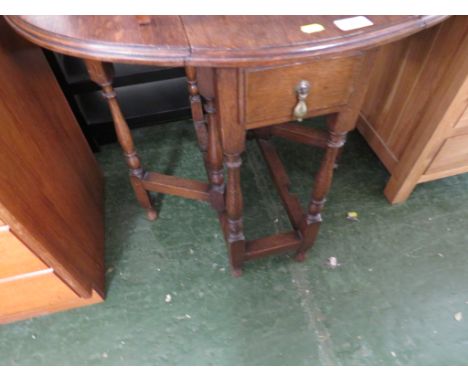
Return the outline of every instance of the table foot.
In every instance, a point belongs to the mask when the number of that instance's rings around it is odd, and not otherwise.
[[[158,215],[155,209],[147,209],[147,219],[150,221],[155,221],[158,217]]]
[[[244,271],[240,268],[231,268],[231,272],[232,276],[237,278],[242,276],[243,272]]]
[[[306,258],[306,253],[305,251],[297,253],[294,257],[293,256],[294,261],[299,262],[303,262],[305,261],[307,257]]]

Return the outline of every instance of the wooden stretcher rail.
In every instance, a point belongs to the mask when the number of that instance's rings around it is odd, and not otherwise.
[[[302,241],[294,230],[289,232],[281,233],[249,241],[246,242],[246,252],[244,260],[246,261],[262,257],[264,257],[280,253],[296,251],[300,246]]]
[[[268,141],[261,139],[257,139],[260,150],[267,164],[270,174],[281,199],[286,210],[292,226],[296,231],[300,228],[303,217],[303,210],[297,197],[289,192],[290,184],[290,180],[274,146]]]
[[[307,127],[296,123],[285,123],[287,124],[274,125],[269,128],[270,133],[272,136],[276,136],[290,140],[298,143],[305,144],[317,147],[323,148],[327,148],[327,135],[325,132],[321,131],[316,128]]]
[[[167,175],[154,172],[148,172],[142,182],[145,190],[179,196],[185,198],[206,201],[208,202],[210,198],[209,193],[209,184],[195,180],[186,179],[174,176]]]

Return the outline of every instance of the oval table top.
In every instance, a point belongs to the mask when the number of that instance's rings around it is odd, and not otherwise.
[[[273,65],[326,55],[338,55],[357,50],[367,49],[394,41],[441,22],[450,16],[310,16],[79,16],[5,16],[10,25],[27,39],[41,46],[67,55],[104,61],[170,66],[197,66],[232,67]]]

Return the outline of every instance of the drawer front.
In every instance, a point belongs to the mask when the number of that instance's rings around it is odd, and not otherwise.
[[[293,111],[299,99],[295,88],[302,80],[309,81],[310,87],[306,100],[308,112],[306,117],[319,114],[321,110],[337,108],[347,103],[352,89],[352,81],[363,60],[362,55],[344,58],[327,60],[279,67],[253,69],[244,71],[245,104],[244,109],[244,123],[249,127],[256,127],[268,124],[285,122],[294,120]]]
[[[56,306],[71,300],[79,300],[79,297],[55,275],[51,269],[46,269],[39,275],[28,277],[19,278],[11,281],[3,282],[0,279],[0,322],[9,316],[21,313],[34,312],[40,310],[41,313],[47,313],[53,311]]]
[[[468,171],[468,135],[461,135],[459,136],[452,137],[446,140],[425,173],[428,174],[433,174],[443,172],[461,170],[456,173]]]
[[[47,266],[40,260],[10,231],[8,226],[4,225],[0,227],[0,280],[36,271],[47,269]]]

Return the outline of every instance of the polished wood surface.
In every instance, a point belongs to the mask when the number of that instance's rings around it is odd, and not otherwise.
[[[30,40],[49,49],[78,57],[108,61],[135,62],[160,62],[167,66],[183,64],[190,51],[182,22],[178,16],[151,16],[151,22],[147,24],[140,24],[137,17],[119,16],[12,16],[6,18],[14,28]]]
[[[122,148],[125,160],[129,169],[131,183],[138,200],[141,206],[146,209],[148,218],[153,221],[157,218],[157,214],[150,196],[142,183],[145,173],[139,156],[136,151],[130,131],[116,98],[116,93],[112,85],[114,73],[112,64],[93,60],[84,60],[91,80],[102,87],[102,95],[107,100],[113,119],[118,140]]]
[[[2,286],[0,294],[0,321],[13,314],[18,317],[28,316],[20,303],[13,309],[15,294],[10,287],[14,281],[48,269],[54,271],[54,276],[75,299],[87,298],[96,295],[104,296],[104,270],[103,177],[93,156],[40,49],[21,38],[1,18],[0,23],[0,105],[0,192],[0,219],[5,232],[0,232],[0,282]],[[37,292],[44,296],[42,303],[46,303],[46,295],[53,300],[55,291],[44,289]]]
[[[254,66],[301,60],[311,57],[328,55],[369,48],[393,41],[431,26],[443,20],[446,16],[368,16],[374,25],[364,28],[356,29],[346,32],[339,29],[333,22],[350,16],[312,16],[152,16],[148,23],[140,24],[138,16],[7,16],[7,19],[14,28],[25,37],[42,46],[62,53],[84,58],[115,62],[125,62],[164,65],[227,66]],[[300,31],[302,26],[316,23],[323,25],[324,31],[310,34]]]
[[[369,16],[363,20],[370,24],[345,30],[339,28],[337,21],[351,18],[347,16],[222,16],[140,17],[85,16],[73,17],[8,16],[7,21],[23,36],[44,47],[85,59],[91,78],[100,85],[114,117],[115,126],[130,172],[131,181],[138,201],[149,212],[154,211],[147,191],[156,191],[209,202],[218,213],[228,248],[232,273],[239,276],[245,261],[286,251],[294,251],[296,260],[303,261],[307,250],[314,244],[322,219],[322,212],[331,183],[336,161],[345,142],[346,134],[354,128],[369,84],[370,73],[376,58],[376,48],[440,23],[447,16]],[[185,65],[194,123],[208,178],[207,183],[144,171],[112,88],[112,66],[110,62],[129,62],[153,65]],[[274,182],[291,222],[292,230],[254,240],[247,240],[243,226],[243,198],[241,184],[242,155],[246,147],[247,130],[252,130],[269,168]],[[270,140],[272,135],[317,147],[323,151],[323,159],[316,175],[308,206],[303,211],[297,198],[291,193],[287,174]],[[319,131],[288,123],[317,115],[327,115],[327,131]],[[164,24],[168,30],[157,35],[157,29]],[[225,175],[221,169],[224,156]],[[316,32],[309,33],[312,25]],[[148,217],[156,218],[155,212]]]
[[[42,274],[30,275],[7,282],[0,282],[0,323],[4,324],[23,319],[35,316],[48,314],[69,309],[88,305],[98,303],[103,301],[102,297],[94,291],[89,298],[81,298],[74,293],[50,268],[47,272],[43,272]]]
[[[26,273],[34,272],[45,269],[48,267],[10,231],[0,232],[0,280],[17,276]]]
[[[463,171],[467,171],[468,163],[468,135],[463,135],[449,138],[444,142],[429,166],[424,175],[432,176],[430,175],[447,172],[451,170]]]
[[[299,81],[308,81],[311,86],[306,102],[308,108],[308,112],[305,118],[322,113],[325,108],[330,112],[337,111],[339,107],[347,103],[351,92],[351,84],[354,72],[359,66],[363,58],[362,54],[342,59],[321,60],[305,64],[286,65],[242,71],[244,94],[243,99],[245,103],[243,118],[248,128],[291,121],[291,111],[297,103],[297,97],[295,89]]]
[[[371,77],[371,85],[362,109],[359,129],[370,145],[392,175],[385,191],[386,198],[392,203],[400,203],[406,200],[418,183],[466,172],[468,168],[466,139],[468,132],[466,120],[468,103],[468,16],[455,16],[435,27],[398,42],[380,48]]]

